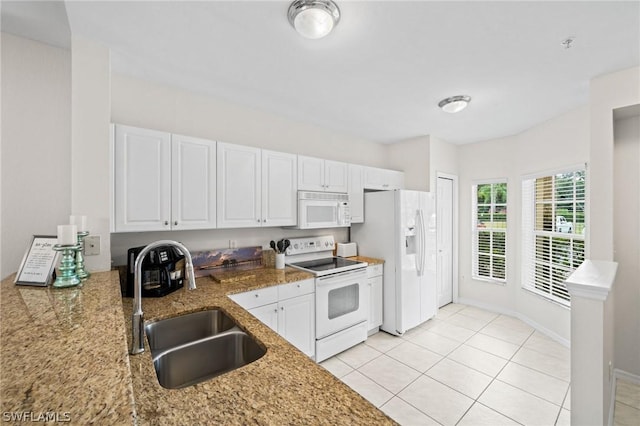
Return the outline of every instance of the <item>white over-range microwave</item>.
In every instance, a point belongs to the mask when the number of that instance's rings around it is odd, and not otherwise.
[[[346,227],[351,226],[351,220],[349,207],[348,194],[342,193],[319,192],[305,191],[298,191],[298,223],[295,229],[314,229],[323,228]]]

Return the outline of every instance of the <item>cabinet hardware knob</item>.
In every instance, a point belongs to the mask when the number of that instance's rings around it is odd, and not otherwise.
[[[263,222],[265,223],[268,221],[265,219],[263,219]]]
[[[164,223],[165,226],[169,225],[169,223],[170,222],[166,221]]]
[[[277,313],[279,311],[276,309],[274,309],[274,313]]]
[[[282,310],[280,311],[284,311],[284,307],[279,308]]]
[[[258,224],[260,222],[262,221],[259,219],[257,219]]]
[[[259,296],[259,294],[255,294],[255,297],[258,298]]]
[[[302,286],[299,284],[297,284],[297,288],[300,288]]]
[[[178,225],[178,221],[175,221],[174,224],[175,225],[177,226]]]

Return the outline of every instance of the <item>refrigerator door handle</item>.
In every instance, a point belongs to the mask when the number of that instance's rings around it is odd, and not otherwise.
[[[420,255],[421,262],[421,266],[420,270],[421,272],[420,276],[424,275],[426,256],[426,231],[425,226],[424,211],[421,209],[419,210],[421,227],[420,229],[421,235],[421,257]]]
[[[423,239],[424,237],[421,210],[417,210],[416,215],[416,235],[418,239],[417,249],[415,259],[417,273],[418,277],[423,276],[423,260],[422,262],[423,254]]]

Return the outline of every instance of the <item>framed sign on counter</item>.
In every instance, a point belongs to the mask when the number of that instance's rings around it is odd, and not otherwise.
[[[57,242],[57,236],[39,235],[34,235],[32,241],[23,258],[14,283],[20,285],[45,286],[50,284],[55,277],[55,268],[58,252],[54,251],[53,247]]]

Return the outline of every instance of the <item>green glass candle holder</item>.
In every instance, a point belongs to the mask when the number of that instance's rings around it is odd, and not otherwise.
[[[57,277],[53,285],[53,287],[59,288],[70,287],[78,285],[81,281],[76,274],[75,256],[80,247],[79,245],[63,245],[57,244],[53,246],[53,250],[62,252],[62,260],[59,269],[60,273]]]
[[[90,277],[90,273],[84,269],[84,238],[90,233],[86,231],[82,231],[77,233],[77,240],[79,248],[76,252],[75,259],[76,274],[78,278],[82,281],[86,280]]]

